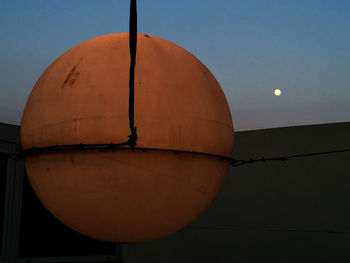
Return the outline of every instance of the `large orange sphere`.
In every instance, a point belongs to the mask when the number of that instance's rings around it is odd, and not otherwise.
[[[123,242],[138,242],[152,240],[172,233],[187,225],[205,210],[221,188],[227,173],[228,163],[217,158],[192,154],[168,152],[120,150],[116,149],[96,150],[79,150],[27,153],[25,160],[27,175],[37,195],[50,212],[66,225],[85,235],[101,240]],[[128,106],[129,92],[129,67],[130,63],[128,33],[107,35],[89,40],[69,50],[54,61],[40,77],[32,91],[26,105],[22,120],[21,137],[22,149],[55,145],[120,143],[126,141],[129,134]],[[233,127],[229,108],[222,90],[212,74],[199,60],[177,45],[154,36],[139,34],[136,62],[135,91],[135,124],[138,134],[137,147],[145,147],[192,151],[231,156],[233,144]]]

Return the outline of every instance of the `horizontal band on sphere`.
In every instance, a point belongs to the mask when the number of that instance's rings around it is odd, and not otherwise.
[[[235,164],[238,160],[236,160],[230,157],[215,154],[200,152],[189,151],[185,150],[167,149],[162,148],[142,147],[129,147],[127,143],[123,143],[119,144],[110,143],[108,144],[83,144],[61,145],[55,145],[43,147],[35,147],[23,150],[20,152],[24,155],[42,152],[47,151],[55,151],[78,150],[88,150],[92,149],[103,150],[113,149],[122,150],[126,150],[149,151],[156,151],[167,152],[180,153],[198,155],[212,157],[217,158],[224,161],[229,161],[231,165]]]

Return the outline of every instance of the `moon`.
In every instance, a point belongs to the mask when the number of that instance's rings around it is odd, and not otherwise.
[[[276,89],[275,88],[274,93],[276,96],[280,96],[282,92],[281,91],[280,89]]]

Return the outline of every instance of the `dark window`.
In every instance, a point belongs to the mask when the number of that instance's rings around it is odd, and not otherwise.
[[[2,255],[2,249],[3,231],[4,227],[3,226],[4,222],[4,218],[5,210],[4,212],[5,206],[5,202],[6,184],[7,164],[7,157],[4,155],[0,155],[0,255]]]
[[[104,242],[92,239],[82,235],[74,231],[67,227],[55,218],[42,204],[34,192],[26,176],[24,179],[23,191],[22,214],[21,224],[20,243],[19,256],[23,258],[34,257],[89,256],[116,255],[116,244],[111,242]]]

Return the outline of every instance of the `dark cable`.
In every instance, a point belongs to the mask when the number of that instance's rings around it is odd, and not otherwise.
[[[350,149],[341,149],[343,150],[338,150],[321,152],[309,153],[293,155],[282,156],[270,158],[265,158],[263,157],[259,159],[242,160],[238,160],[236,163],[232,164],[235,168],[236,167],[247,164],[252,164],[257,162],[274,161],[286,161],[290,159],[306,157],[321,155],[333,154],[346,152],[350,152]]]
[[[205,156],[216,158],[224,161],[228,161],[231,166],[236,167],[241,166],[247,164],[253,164],[258,162],[277,161],[286,161],[290,159],[297,158],[314,156],[321,155],[334,154],[339,153],[350,152],[350,149],[345,149],[330,151],[293,155],[283,156],[268,158],[263,157],[259,159],[252,159],[242,160],[216,154],[183,150],[169,149],[160,148],[142,147],[132,147],[132,150],[147,151],[155,151],[168,152],[189,154]],[[90,150],[88,149],[106,150],[111,149],[124,150],[131,149],[123,146],[131,146],[127,141],[126,143],[112,144],[114,143],[106,144],[84,144],[62,145],[55,145],[44,147],[35,147],[28,149],[24,150],[19,154],[17,158],[20,159],[26,154],[48,151],[76,150],[79,149]]]
[[[129,87],[129,124],[131,133],[127,142],[130,146],[134,149],[137,139],[136,127],[134,125],[134,92],[135,68],[136,60],[137,38],[137,9],[136,0],[131,0],[130,5],[130,9],[129,32],[129,40],[130,60],[130,64]]]
[[[130,147],[123,147],[130,145],[127,143],[123,143],[115,144],[111,143],[109,144],[84,144],[62,145],[55,145],[43,147],[33,147],[29,149],[22,150],[21,154],[23,155],[44,152],[56,151],[79,150],[109,150],[113,149],[120,150],[130,150]],[[220,159],[224,161],[235,162],[241,160],[235,160],[230,157],[215,154],[199,152],[183,150],[169,149],[162,148],[140,147],[134,147],[133,150],[143,151],[141,152],[150,151],[167,152],[178,153],[191,154],[196,155],[212,157]]]

